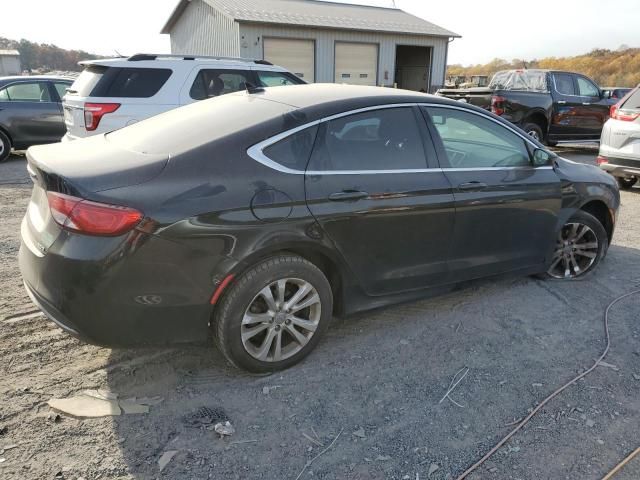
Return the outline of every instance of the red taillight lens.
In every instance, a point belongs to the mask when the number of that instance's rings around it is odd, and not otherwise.
[[[607,158],[602,156],[598,156],[596,160],[597,164],[598,165],[604,164],[609,162]]]
[[[492,96],[491,101],[491,112],[497,115],[500,116],[505,112],[504,108],[504,104],[505,98],[501,96]]]
[[[617,104],[610,107],[610,116],[612,119],[631,122],[636,120],[636,119],[640,118],[640,113],[632,113],[624,112],[620,110],[620,103]]]
[[[115,236],[120,235],[134,228],[143,218],[143,214],[132,208],[93,202],[79,198],[55,192],[48,192],[47,196],[50,209],[53,219],[65,229],[88,235],[103,236]]]
[[[117,103],[85,103],[84,108],[85,127],[87,131],[92,131],[96,130],[103,116],[106,114],[115,112],[121,105]]]

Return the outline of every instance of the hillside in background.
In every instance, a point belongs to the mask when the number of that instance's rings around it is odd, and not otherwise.
[[[553,57],[537,60],[527,61],[520,59],[515,59],[510,62],[502,59],[496,59],[485,65],[464,66],[458,65],[449,65],[446,75],[487,75],[491,76],[496,72],[501,70],[521,68],[535,68],[565,70],[584,74],[592,78],[601,86],[633,87],[640,84],[640,48],[629,48],[624,46],[617,50],[596,49],[587,54],[573,57],[563,57],[559,58]]]
[[[0,37],[0,49],[14,49],[20,52],[22,66],[23,70],[39,71],[81,71],[81,67],[78,65],[78,61],[95,59],[100,57],[81,50],[69,50],[63,49],[54,45],[34,43],[24,39],[18,41]]]

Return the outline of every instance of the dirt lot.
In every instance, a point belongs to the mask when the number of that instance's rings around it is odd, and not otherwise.
[[[611,299],[640,286],[640,229],[636,216],[640,208],[640,188],[624,193],[620,220],[610,253],[595,275],[581,282],[545,282],[528,278],[484,281],[445,296],[338,320],[314,353],[300,365],[280,374],[263,377],[249,376],[226,366],[217,351],[204,347],[118,351],[88,346],[69,337],[39,315],[24,317],[34,310],[22,287],[16,259],[20,222],[30,194],[21,157],[0,166],[0,451],[10,443],[18,446],[0,454],[0,479],[17,479],[296,479],[306,463],[324,450],[341,431],[333,446],[306,468],[301,479],[453,479],[498,441],[538,401],[593,362],[603,348],[602,311]],[[614,307],[611,314],[612,351],[606,361],[615,367],[601,367],[552,402],[470,479],[599,479],[640,443],[640,350],[639,297],[632,297]],[[165,399],[148,414],[80,420],[63,415],[57,422],[46,402],[53,397],[66,397],[93,388],[109,389],[123,397],[159,395]],[[224,441],[207,428],[190,426],[187,416],[203,406],[222,408],[237,431]],[[465,366],[470,371],[451,396],[460,406],[448,400],[439,403],[454,375]],[[615,478],[640,479],[639,457]],[[161,473],[158,459],[167,451],[178,451]],[[566,152],[585,162],[595,159],[593,151]]]

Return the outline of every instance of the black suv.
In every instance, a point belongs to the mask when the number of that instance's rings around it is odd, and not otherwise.
[[[0,77],[0,162],[8,158],[12,149],[25,149],[32,145],[58,142],[66,132],[61,101],[66,91],[71,85],[74,80],[66,78],[49,76],[21,76],[17,77]]]

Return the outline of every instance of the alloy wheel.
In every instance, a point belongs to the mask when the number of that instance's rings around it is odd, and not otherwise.
[[[318,327],[321,316],[321,304],[320,297],[317,291],[309,282],[294,278],[287,278],[277,280],[264,287],[251,301],[244,314],[241,326],[242,343],[245,349],[253,358],[265,362],[278,362],[286,359],[300,352],[308,343]]]
[[[567,279],[579,277],[588,271],[594,263],[598,255],[599,247],[599,243],[595,232],[587,225],[580,223],[568,223],[561,230],[558,237],[551,265],[547,272],[551,277],[561,279]]]
[[[528,135],[538,141],[540,141],[540,138],[538,132],[534,130],[531,130],[527,132]]]

